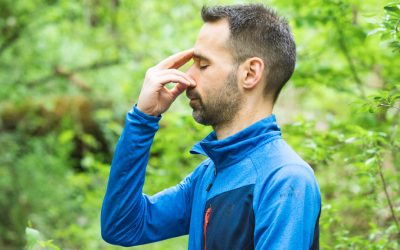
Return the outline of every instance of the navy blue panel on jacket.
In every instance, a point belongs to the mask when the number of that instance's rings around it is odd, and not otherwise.
[[[205,223],[203,227],[205,228],[204,233],[206,244],[206,249],[212,250],[217,249],[243,250],[254,249],[254,242],[253,235],[255,222],[253,209],[252,205],[253,201],[253,191],[254,185],[247,185],[218,195],[208,200],[206,206],[205,217],[209,216],[208,223]]]
[[[301,250],[318,249],[318,241],[319,237],[318,222],[321,206],[319,187],[311,167],[297,155],[281,137],[281,132],[273,114],[222,140],[218,140],[214,131],[193,147],[190,153],[206,155],[207,159],[177,185],[150,196],[142,193],[151,144],[159,126],[160,117],[148,116],[135,107],[127,114],[125,128],[118,142],[111,168],[106,194],[103,203],[101,217],[102,236],[107,242],[124,246],[130,246],[144,244],[182,235],[189,234],[188,249],[193,250],[213,249]]]

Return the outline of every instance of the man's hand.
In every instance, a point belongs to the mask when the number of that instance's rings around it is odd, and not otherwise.
[[[193,48],[185,51],[175,54],[167,58],[154,67],[150,68],[146,73],[144,81],[138,101],[137,106],[138,109],[143,112],[150,115],[157,116],[165,112],[176,98],[189,87],[197,86],[194,80],[188,75],[178,70],[179,66],[180,67],[190,60],[193,56]],[[165,87],[165,85],[172,82],[177,84],[170,90]]]

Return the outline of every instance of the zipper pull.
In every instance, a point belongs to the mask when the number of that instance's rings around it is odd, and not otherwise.
[[[211,189],[217,173],[216,171],[216,167],[214,165],[214,177],[212,181],[210,182],[212,183],[209,183],[206,189],[207,192]]]

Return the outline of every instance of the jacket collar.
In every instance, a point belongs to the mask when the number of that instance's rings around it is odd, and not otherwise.
[[[201,154],[210,158],[214,163],[217,169],[223,168],[229,166],[238,162],[245,158],[248,154],[260,145],[277,138],[280,138],[281,132],[279,127],[276,122],[276,116],[273,114],[251,125],[235,134],[221,140],[217,140],[215,130],[202,140],[194,145],[190,151],[193,154]]]

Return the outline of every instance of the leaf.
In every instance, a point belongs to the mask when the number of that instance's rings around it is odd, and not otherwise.
[[[367,35],[368,36],[370,36],[374,35],[378,33],[384,32],[387,30],[384,28],[377,28],[375,29],[374,29],[368,32]]]
[[[39,231],[30,227],[26,227],[25,231],[26,239],[27,241],[26,246],[28,250],[33,249],[33,248],[39,240],[40,241],[41,236]]]
[[[399,13],[400,15],[400,5],[396,4],[391,4],[393,5],[388,5],[384,7],[385,10],[389,12]]]
[[[371,106],[368,108],[368,112],[371,113],[375,113],[376,111],[375,107]]]
[[[351,144],[357,140],[357,138],[355,137],[351,137],[345,140],[346,145],[347,144]]]
[[[71,142],[75,135],[75,132],[72,130],[66,130],[64,131],[60,134],[58,139],[61,144],[65,144]]]

